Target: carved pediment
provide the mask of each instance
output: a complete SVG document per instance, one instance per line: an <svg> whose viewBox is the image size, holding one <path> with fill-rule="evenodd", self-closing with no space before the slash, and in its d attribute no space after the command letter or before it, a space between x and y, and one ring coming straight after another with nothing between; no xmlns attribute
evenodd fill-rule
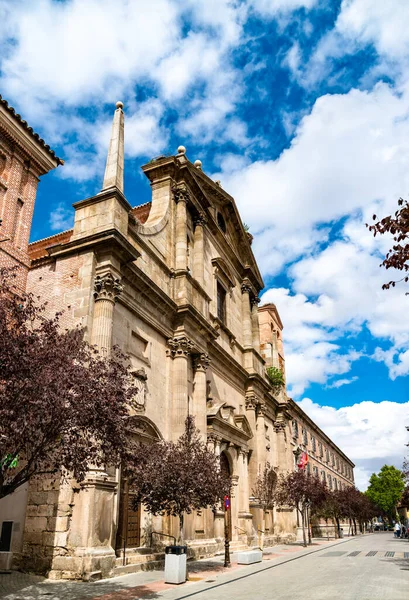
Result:
<svg viewBox="0 0 409 600"><path fill-rule="evenodd" d="M236 444L246 446L249 439L254 436L249 423L245 415L241 414L235 414L237 408L225 402L219 402L208 406L207 415L208 433L216 434L224 440Z"/></svg>
<svg viewBox="0 0 409 600"><path fill-rule="evenodd" d="M215 274L226 283L229 288L233 288L235 286L235 282L233 274L231 270L224 259L220 257L212 259L212 264L215 269Z"/></svg>
<svg viewBox="0 0 409 600"><path fill-rule="evenodd" d="M144 441L150 442L157 441L163 439L163 437L158 428L151 420L146 417L138 415L135 415L128 418L126 426L127 429L130 433L135 435L140 438Z"/></svg>

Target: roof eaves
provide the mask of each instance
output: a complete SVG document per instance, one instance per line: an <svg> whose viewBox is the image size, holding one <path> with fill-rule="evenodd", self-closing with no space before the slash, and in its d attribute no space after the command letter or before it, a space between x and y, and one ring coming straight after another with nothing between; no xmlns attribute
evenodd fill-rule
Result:
<svg viewBox="0 0 409 600"><path fill-rule="evenodd" d="M64 160L58 157L55 153L50 147L28 124L15 110L0 94L0 103L13 117L37 142L59 165L64 165Z"/></svg>

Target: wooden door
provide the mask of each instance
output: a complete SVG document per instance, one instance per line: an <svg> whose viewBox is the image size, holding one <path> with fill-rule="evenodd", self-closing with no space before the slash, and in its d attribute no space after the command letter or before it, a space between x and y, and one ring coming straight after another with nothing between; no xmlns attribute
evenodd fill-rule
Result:
<svg viewBox="0 0 409 600"><path fill-rule="evenodd" d="M136 548L140 546L140 526L141 516L140 503L134 509L134 496L129 490L128 482L125 480L121 480L119 517L116 541L116 550L120 551L126 548Z"/></svg>

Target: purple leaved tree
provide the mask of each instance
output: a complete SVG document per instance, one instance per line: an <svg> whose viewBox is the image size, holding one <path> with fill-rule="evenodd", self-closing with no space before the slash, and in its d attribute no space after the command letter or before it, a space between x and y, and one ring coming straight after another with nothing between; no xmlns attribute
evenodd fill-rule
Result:
<svg viewBox="0 0 409 600"><path fill-rule="evenodd" d="M124 427L137 390L133 387L129 364L125 355L115 348L109 357L102 357L96 349L84 341L84 330L62 330L59 323L60 314L48 318L45 304L40 304L34 295L18 292L13 283L14 272L4 269L0 274L0 498L6 496L34 477L47 475L68 474L78 481L84 480L89 465L119 464L129 453L129 438Z"/></svg>
<svg viewBox="0 0 409 600"><path fill-rule="evenodd" d="M148 447L141 444L134 453L126 473L131 487L136 492L135 505L141 502L152 515L166 515L179 517L179 543L183 543L183 535L184 515L208 507L215 508L230 490L231 482L220 467L219 457L209 450L205 442L201 439L195 426L193 417L187 417L185 424L185 432L176 442L168 441L159 441Z"/></svg>

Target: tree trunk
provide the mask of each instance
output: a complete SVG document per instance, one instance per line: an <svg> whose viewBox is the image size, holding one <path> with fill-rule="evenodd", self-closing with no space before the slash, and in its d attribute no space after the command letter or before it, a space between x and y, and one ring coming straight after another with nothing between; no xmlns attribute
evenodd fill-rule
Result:
<svg viewBox="0 0 409 600"><path fill-rule="evenodd" d="M340 521L338 517L335 518L336 523L338 538L340 538Z"/></svg>
<svg viewBox="0 0 409 600"><path fill-rule="evenodd" d="M305 508L306 507L302 507L301 514L302 523L303 539L303 543L304 547L307 547L306 528Z"/></svg>
<svg viewBox="0 0 409 600"><path fill-rule="evenodd" d="M184 530L183 532L184 524L184 513L180 513L179 516L179 536L178 543L179 545L183 545L184 543Z"/></svg>
<svg viewBox="0 0 409 600"><path fill-rule="evenodd" d="M312 545L311 525L311 519L310 510L308 507L306 512L307 516L307 520L308 536L308 544L311 545Z"/></svg>

